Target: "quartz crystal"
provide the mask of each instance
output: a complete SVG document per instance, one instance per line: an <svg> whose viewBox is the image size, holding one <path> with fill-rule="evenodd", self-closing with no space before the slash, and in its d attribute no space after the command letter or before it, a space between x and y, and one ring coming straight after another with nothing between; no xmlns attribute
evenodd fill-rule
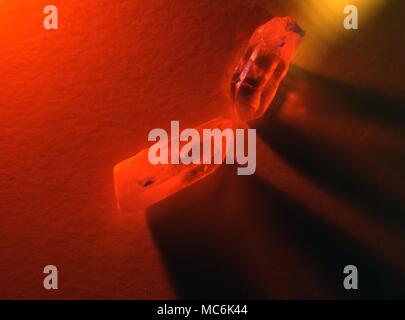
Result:
<svg viewBox="0 0 405 320"><path fill-rule="evenodd" d="M275 17L263 25L259 26L250 39L246 50L239 62L231 79L231 96L233 100L235 112L241 120L248 121L261 117L269 107L276 93L280 83L286 75L291 60L304 35L304 31L300 28L293 18L289 17Z"/></svg>
<svg viewBox="0 0 405 320"><path fill-rule="evenodd" d="M192 163L188 164L184 164L181 160L179 164L152 164L148 156L149 148L143 150L134 156L119 163L114 168L114 179L116 196L118 208L122 211L135 211L144 209L162 200L211 174L221 165L221 161L214 163L214 158L217 153L220 160L224 161L227 151L227 145L224 139L219 144L211 143L211 151L208 156L212 159L206 159L207 155L203 153L203 139L199 139L195 143L199 144L198 148L201 150L201 159L199 164ZM218 129L223 130L227 128L232 128L232 121L222 118L216 118L196 128L201 138L203 129ZM178 137L171 136L170 143L165 144L170 158L173 152L171 145L178 142ZM181 152L182 148L187 142L181 142L177 149L174 150L180 158L185 155Z"/></svg>

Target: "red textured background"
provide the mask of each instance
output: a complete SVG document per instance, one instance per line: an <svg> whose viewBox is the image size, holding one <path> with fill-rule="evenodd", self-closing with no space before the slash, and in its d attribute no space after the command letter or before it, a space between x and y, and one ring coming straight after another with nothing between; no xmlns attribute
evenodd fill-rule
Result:
<svg viewBox="0 0 405 320"><path fill-rule="evenodd" d="M170 120L178 119L185 128L229 112L227 81L239 54L253 30L272 15L299 15L297 1L94 1L52 1L59 9L59 31L45 31L42 26L42 9L49 1L6 0L0 7L0 298L155 298L198 297L322 298L351 297L341 287L343 265L356 263L363 272L364 285L359 297L400 296L404 293L405 270L403 228L404 152L403 70L402 65L404 34L400 17L400 0L383 9L389 19L379 26L378 19L355 35L336 43L333 50L318 52L320 59L311 59L311 47L304 46L288 79L277 113L259 122L258 167L256 177L236 177L235 168L225 167L213 176L142 213L134 215L119 214L115 207L112 176L112 166L147 146L146 135L151 128L168 126ZM42 288L43 266L54 263L59 269L59 290L48 292Z"/></svg>

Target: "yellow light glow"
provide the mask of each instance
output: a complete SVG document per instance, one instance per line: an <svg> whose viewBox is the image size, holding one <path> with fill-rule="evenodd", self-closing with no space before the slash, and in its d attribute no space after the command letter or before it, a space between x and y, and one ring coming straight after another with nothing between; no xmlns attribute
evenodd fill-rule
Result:
<svg viewBox="0 0 405 320"><path fill-rule="evenodd" d="M297 19L300 25L306 32L305 40L302 45L295 59L295 63L310 70L316 70L320 64L322 64L325 57L341 42L353 36L355 32L361 32L381 11L382 6L387 2L381 0L295 0L282 2L275 4L268 0L265 5L270 13L274 13L277 15L290 15ZM359 30L353 31L344 30L343 23L345 16L344 8L348 5L356 5L358 12ZM278 10L277 5L287 6L281 10Z"/></svg>

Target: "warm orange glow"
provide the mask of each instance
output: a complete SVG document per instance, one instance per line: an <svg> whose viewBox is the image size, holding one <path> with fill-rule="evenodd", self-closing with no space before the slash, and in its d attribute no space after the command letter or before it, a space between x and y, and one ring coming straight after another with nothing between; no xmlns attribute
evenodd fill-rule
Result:
<svg viewBox="0 0 405 320"><path fill-rule="evenodd" d="M327 0L239 0L235 1L189 0L121 1L95 0L0 0L0 239L0 299L285 299L401 298L405 296L404 181L404 102L383 93L404 97L403 68L403 1L346 0L359 6L359 31L343 31L343 8L320 7ZM164 199L138 214L117 214L114 186L119 194L124 186L113 180L112 170L116 164L148 146L147 135L152 128L167 128L171 120L178 119L182 128L190 128L215 117L230 117L232 105L229 95L230 77L254 30L274 16L293 16L307 34L292 63L302 68L291 67L277 99L277 107L253 125L257 130L257 169L254 176L237 176L235 165L210 167L211 175L189 186L181 181L177 185L161 166L160 178L167 177L167 189L163 182L150 192L150 202L144 201L143 207ZM360 291L343 291L341 267L348 263L360 264ZM60 290L44 290L42 266L53 263L60 268ZM59 12L59 31L46 31L43 26L43 7L50 4L57 5ZM125 160L117 172L147 178L148 168L139 156L132 164ZM146 195L127 194L131 205Z"/></svg>

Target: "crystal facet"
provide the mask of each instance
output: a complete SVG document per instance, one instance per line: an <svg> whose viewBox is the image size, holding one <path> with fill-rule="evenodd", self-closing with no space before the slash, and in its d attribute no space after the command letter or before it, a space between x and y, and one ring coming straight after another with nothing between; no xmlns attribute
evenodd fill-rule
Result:
<svg viewBox="0 0 405 320"><path fill-rule="evenodd" d="M287 73L290 62L304 35L304 31L300 28L293 18L289 17L276 17L256 29L249 41L248 47L243 56L240 60L231 79L231 95L233 99L235 110L240 119L247 121L255 119L263 115L270 105L275 95L279 85Z"/></svg>

